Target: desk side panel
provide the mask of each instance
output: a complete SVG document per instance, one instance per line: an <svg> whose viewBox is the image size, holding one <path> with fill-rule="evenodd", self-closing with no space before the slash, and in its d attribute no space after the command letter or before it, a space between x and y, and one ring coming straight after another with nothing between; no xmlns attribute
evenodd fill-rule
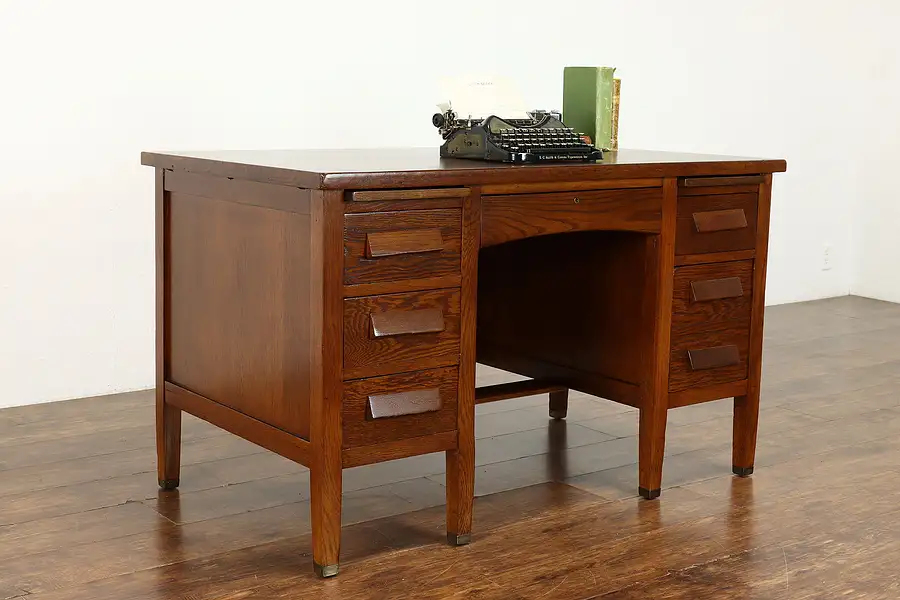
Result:
<svg viewBox="0 0 900 600"><path fill-rule="evenodd" d="M253 418L309 440L310 340L309 312L310 308L310 216L258 204L243 203L234 198L217 197L213 189L190 189L190 193L170 189L170 343L166 369L168 381ZM253 193L267 194L262 187Z"/></svg>

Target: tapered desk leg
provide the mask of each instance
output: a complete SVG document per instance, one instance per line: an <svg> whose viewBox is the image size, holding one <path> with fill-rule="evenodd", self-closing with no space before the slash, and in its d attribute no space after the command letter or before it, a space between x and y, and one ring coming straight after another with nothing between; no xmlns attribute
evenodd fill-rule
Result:
<svg viewBox="0 0 900 600"><path fill-rule="evenodd" d="M564 419L567 415L568 399L569 389L549 393L549 416L554 419Z"/></svg>
<svg viewBox="0 0 900 600"><path fill-rule="evenodd" d="M341 499L342 483L340 464L330 464L321 461L310 469L312 538L314 567L315 573L321 577L330 577L338 574L340 548L342 503Z"/></svg>
<svg viewBox="0 0 900 600"><path fill-rule="evenodd" d="M311 380L310 411L311 460L310 465L311 518L314 570L321 578L338 575L341 530L342 456L342 429L341 406L343 392L342 381L342 269L343 193L339 191L313 192L311 199L311 238L310 255L313 268L310 275L311 319L310 353L313 358L313 367Z"/></svg>
<svg viewBox="0 0 900 600"><path fill-rule="evenodd" d="M157 394L156 421L157 437L158 482L161 489L170 490L177 488L179 484L180 476L181 434L182 411L173 405L164 402L164 391L160 390Z"/></svg>
<svg viewBox="0 0 900 600"><path fill-rule="evenodd" d="M747 476L753 473L757 438L762 367L762 353L764 326L765 291L772 175L768 174L759 188L758 201L756 254L754 260L753 289L748 362L748 390L746 395L734 398L733 448L733 472L739 476Z"/></svg>
<svg viewBox="0 0 900 600"><path fill-rule="evenodd" d="M670 178L664 181L661 229L659 236L647 236L646 259L647 268L646 281L650 282L644 300L647 329L648 356L647 373L642 390L639 430L639 494L646 499L653 499L660 496L668 404L668 386L674 276L674 257L675 225L677 206L677 180Z"/></svg>
<svg viewBox="0 0 900 600"><path fill-rule="evenodd" d="M758 387L752 393L734 398L733 453L733 473L743 477L753 474L757 437L759 410L759 398Z"/></svg>
<svg viewBox="0 0 900 600"><path fill-rule="evenodd" d="M181 433L182 411L165 401L165 372L168 324L167 251L168 203L164 185L165 173L164 169L157 169L155 185L155 262L156 276L155 303L156 337L155 341L156 367L155 373L156 387L156 436L158 471L158 484L162 489L171 490L178 487L180 478Z"/></svg>
<svg viewBox="0 0 900 600"><path fill-rule="evenodd" d="M475 441L474 424L475 392L477 284L478 256L480 245L480 190L475 189L464 201L462 219L461 296L460 356L457 412L457 449L446 452L447 536L448 542L454 545L468 544L471 537L474 493L475 459Z"/></svg>

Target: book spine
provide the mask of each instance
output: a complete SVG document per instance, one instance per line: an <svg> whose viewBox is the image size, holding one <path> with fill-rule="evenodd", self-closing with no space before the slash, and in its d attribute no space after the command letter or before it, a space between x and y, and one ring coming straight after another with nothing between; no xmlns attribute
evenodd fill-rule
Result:
<svg viewBox="0 0 900 600"><path fill-rule="evenodd" d="M618 149L618 132L619 122L620 100L621 79L615 77L614 81L613 94L613 101L611 125L611 134L610 149L614 151Z"/></svg>
<svg viewBox="0 0 900 600"><path fill-rule="evenodd" d="M597 103L596 116L596 136L594 140L594 146L603 149L611 149L613 113L614 79L615 67L600 67L598 71L596 103Z"/></svg>

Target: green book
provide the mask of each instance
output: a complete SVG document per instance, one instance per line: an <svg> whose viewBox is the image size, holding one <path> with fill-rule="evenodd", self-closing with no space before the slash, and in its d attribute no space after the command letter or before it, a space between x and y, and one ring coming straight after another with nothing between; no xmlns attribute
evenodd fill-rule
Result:
<svg viewBox="0 0 900 600"><path fill-rule="evenodd" d="M613 122L614 67L564 67L564 81L562 119L566 125L590 137L594 146L601 149L611 149Z"/></svg>

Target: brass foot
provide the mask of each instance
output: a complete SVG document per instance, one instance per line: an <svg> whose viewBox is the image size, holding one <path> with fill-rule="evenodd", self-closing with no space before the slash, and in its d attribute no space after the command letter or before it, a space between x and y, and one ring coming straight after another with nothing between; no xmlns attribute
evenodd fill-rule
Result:
<svg viewBox="0 0 900 600"><path fill-rule="evenodd" d="M469 544L471 540L471 534L461 534L451 533L447 532L447 540L450 545L455 546L460 546Z"/></svg>
<svg viewBox="0 0 900 600"><path fill-rule="evenodd" d="M648 490L648 489L639 486L639 494L644 498L648 500L652 500L658 498L661 494L661 489Z"/></svg>
<svg viewBox="0 0 900 600"><path fill-rule="evenodd" d="M166 480L161 478L158 482L160 488L164 490L172 490L176 489L179 485L179 479L170 479Z"/></svg>
<svg viewBox="0 0 900 600"><path fill-rule="evenodd" d="M733 466L733 473L740 477L746 477L750 475L754 472L754 466L747 467L743 467Z"/></svg>
<svg viewBox="0 0 900 600"><path fill-rule="evenodd" d="M339 564L329 565L321 565L313 561L314 571L316 575L322 578L326 578L333 577L337 575L339 571Z"/></svg>

